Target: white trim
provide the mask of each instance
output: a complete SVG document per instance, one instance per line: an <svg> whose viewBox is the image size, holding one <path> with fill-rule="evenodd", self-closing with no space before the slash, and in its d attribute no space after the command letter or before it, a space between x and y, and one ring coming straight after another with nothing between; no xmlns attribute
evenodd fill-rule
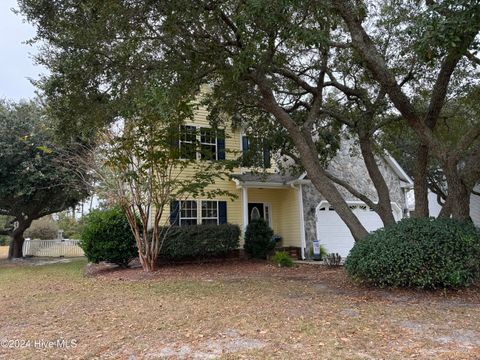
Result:
<svg viewBox="0 0 480 360"><path fill-rule="evenodd" d="M399 219L395 221L399 221L403 216L403 209L395 202L391 202L392 210L393 211L395 210L392 208L396 208L396 209L401 216L400 219ZM349 205L364 205L369 206L364 203L366 202L355 200L350 200L352 201L347 201L345 202ZM315 217L319 209L319 208L326 204L330 205L330 204L327 200L323 200L316 206L315 211Z"/></svg>
<svg viewBox="0 0 480 360"><path fill-rule="evenodd" d="M396 160L385 149L386 154L385 159L400 179L404 181L409 185L404 186L406 187L412 187L413 185L413 181L404 170Z"/></svg>
<svg viewBox="0 0 480 360"><path fill-rule="evenodd" d="M268 222L268 224L271 228L272 226L272 204L269 202L263 202L264 212L264 219L265 217L266 208L268 208L268 219L266 219Z"/></svg>
<svg viewBox="0 0 480 360"><path fill-rule="evenodd" d="M289 184L281 183L269 182L265 182L257 181L253 182L247 181L249 182L243 182L237 179L237 180L241 186L241 187L250 188L286 188L290 187Z"/></svg>
<svg viewBox="0 0 480 360"><path fill-rule="evenodd" d="M246 187L242 187L242 198L243 226L244 234L245 234L248 224L248 190Z"/></svg>
<svg viewBox="0 0 480 360"><path fill-rule="evenodd" d="M227 200L215 199L211 199L205 198L199 199L193 198L186 198L188 199L181 200L177 200L179 203L179 212L178 214L179 226L181 226L181 208L182 204L180 203L187 201L192 201L196 203L196 207L197 215L196 217L197 221L197 225L201 225L203 220L202 213L202 202L206 201L215 202L216 202L217 206L217 225L221 224L220 223L219 201L225 201ZM194 219L192 218L183 218L186 219ZM215 219L213 218L205 218L206 219Z"/></svg>
<svg viewBox="0 0 480 360"><path fill-rule="evenodd" d="M306 246L305 229L304 215L303 200L303 193L302 186L301 184L296 188L297 194L298 203L299 211L300 230L301 250L301 256L302 260L305 260L305 250Z"/></svg>

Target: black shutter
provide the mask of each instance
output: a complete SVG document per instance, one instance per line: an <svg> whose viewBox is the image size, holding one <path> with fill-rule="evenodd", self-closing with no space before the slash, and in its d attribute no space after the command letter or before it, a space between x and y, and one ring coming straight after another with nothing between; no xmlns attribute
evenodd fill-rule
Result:
<svg viewBox="0 0 480 360"><path fill-rule="evenodd" d="M248 137L246 136L242 136L242 151L244 156L245 156L247 151L248 151L249 145Z"/></svg>
<svg viewBox="0 0 480 360"><path fill-rule="evenodd" d="M227 222L227 205L226 201L220 201L218 202L219 218L219 224L226 224Z"/></svg>
<svg viewBox="0 0 480 360"><path fill-rule="evenodd" d="M222 128L221 130L217 130L217 160L225 160L225 132Z"/></svg>
<svg viewBox="0 0 480 360"><path fill-rule="evenodd" d="M179 211L180 203L179 201L171 201L170 206L170 224L173 225L177 225L177 227L180 223L180 215Z"/></svg>
<svg viewBox="0 0 480 360"><path fill-rule="evenodd" d="M268 168L267 169L271 167L271 165L270 150L266 147L265 146L263 153L263 158L264 168Z"/></svg>

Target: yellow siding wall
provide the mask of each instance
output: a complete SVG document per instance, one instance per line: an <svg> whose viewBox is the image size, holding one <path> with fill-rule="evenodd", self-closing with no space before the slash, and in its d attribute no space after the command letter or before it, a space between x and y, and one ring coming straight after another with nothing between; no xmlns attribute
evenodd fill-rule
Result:
<svg viewBox="0 0 480 360"><path fill-rule="evenodd" d="M234 182L227 178L223 179L218 179L215 184L207 187L205 191L218 190L224 190L236 195L238 197L232 201L229 197L223 196L213 198L210 200L223 200L227 201L227 220L229 223L242 225L241 196L241 190L237 189ZM230 124L225 127L225 140L226 160L233 160L237 158L241 149L241 133L239 129L232 130ZM195 111L193 120L187 120L185 125L192 125L209 127L210 125L207 119L208 111L203 107L202 107ZM190 178L196 175L193 167L182 170L181 178ZM168 223L170 210L168 205L164 210L164 215L161 221L164 224ZM234 172L239 173L240 169L235 169ZM208 199L200 198L196 200L206 200Z"/></svg>
<svg viewBox="0 0 480 360"><path fill-rule="evenodd" d="M275 233L282 236L284 246L301 246L300 241L300 235L299 212L297 200L297 190L292 188L282 189L248 188L248 202L259 202L271 204L272 220L272 227ZM242 199L241 190L236 188L235 183L229 179L223 180L217 180L215 184L208 187L206 190L221 189L236 195L236 199L232 200L228 197L217 197L210 200L223 200L227 201L227 222L239 225L243 231ZM241 132L238 128L234 132L228 124L225 129L226 140L225 140L226 158L230 160L237 158L241 150ZM195 112L194 119L186 122L187 125L193 125L210 126L207 117L208 113L206 108L200 108ZM195 176L194 168L182 170L182 178ZM164 215L161 223L166 224L169 220L170 210L168 206L164 209ZM233 173L240 173L240 169L235 169ZM273 165L270 171L274 171L275 167ZM243 248L243 237L240 244ZM196 199L199 200L208 200L206 199Z"/></svg>

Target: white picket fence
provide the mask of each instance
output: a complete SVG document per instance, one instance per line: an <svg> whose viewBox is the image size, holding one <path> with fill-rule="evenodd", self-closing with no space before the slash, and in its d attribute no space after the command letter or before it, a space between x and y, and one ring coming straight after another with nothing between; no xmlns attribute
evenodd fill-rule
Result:
<svg viewBox="0 0 480 360"><path fill-rule="evenodd" d="M35 240L25 239L23 246L23 252L24 256L49 257L77 257L84 256L84 252L79 245L79 240L68 239L54 240Z"/></svg>

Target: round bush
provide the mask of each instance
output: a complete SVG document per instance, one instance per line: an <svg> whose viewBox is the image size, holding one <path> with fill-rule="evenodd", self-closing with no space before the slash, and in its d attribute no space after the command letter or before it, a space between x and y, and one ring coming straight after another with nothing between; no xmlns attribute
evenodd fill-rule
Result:
<svg viewBox="0 0 480 360"><path fill-rule="evenodd" d="M245 234L245 239L244 250L253 257L256 258L265 259L275 246L275 241L272 241L273 232L264 219L258 219L256 220L252 220L247 227Z"/></svg>
<svg viewBox="0 0 480 360"><path fill-rule="evenodd" d="M469 286L480 277L480 231L471 223L464 223L451 219L409 218L389 227L375 231L363 240L356 243L346 260L345 267L348 274L354 280L382 287L426 288L430 289L451 287L455 288Z"/></svg>
<svg viewBox="0 0 480 360"><path fill-rule="evenodd" d="M132 233L126 217L121 209L117 208L112 208L105 210L97 210L93 211L83 218L80 235L81 238L80 245L89 261L96 263L102 261L106 261L126 267L130 261L138 255L135 239Z"/></svg>
<svg viewBox="0 0 480 360"><path fill-rule="evenodd" d="M46 240L50 240L57 239L58 235L58 231L59 229L57 223L53 220L51 216L46 216L39 219L33 221L30 227L25 231L24 236L26 238Z"/></svg>

